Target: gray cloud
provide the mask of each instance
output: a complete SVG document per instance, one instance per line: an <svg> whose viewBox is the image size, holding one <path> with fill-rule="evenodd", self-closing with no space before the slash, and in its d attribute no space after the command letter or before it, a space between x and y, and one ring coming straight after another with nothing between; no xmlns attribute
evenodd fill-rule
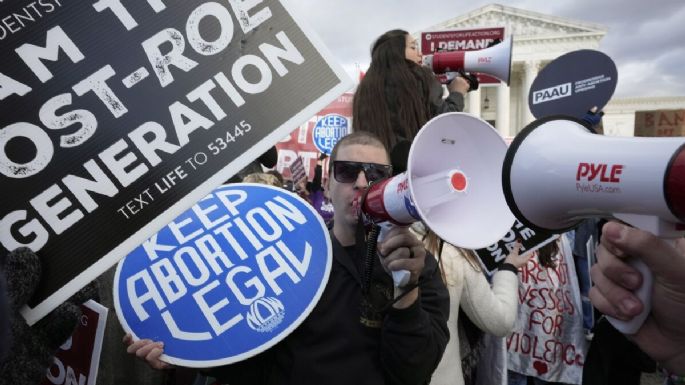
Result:
<svg viewBox="0 0 685 385"><path fill-rule="evenodd" d="M601 24L609 29L599 48L616 62L619 72L619 82L616 95L620 97L639 96L685 96L685 66L681 63L685 56L685 46L680 42L685 34L685 3L681 0L661 0L657 2L638 0L605 0L601 1L581 0L557 2L546 0L514 0L501 3L504 5L577 21ZM477 9L492 2L479 0L467 2L451 0L434 0L428 3L416 0L350 1L328 0L295 0L290 2L294 12L304 19L319 35L337 59L353 77L356 62L364 69L368 66L370 45L377 36L390 29L403 28L413 33Z"/></svg>

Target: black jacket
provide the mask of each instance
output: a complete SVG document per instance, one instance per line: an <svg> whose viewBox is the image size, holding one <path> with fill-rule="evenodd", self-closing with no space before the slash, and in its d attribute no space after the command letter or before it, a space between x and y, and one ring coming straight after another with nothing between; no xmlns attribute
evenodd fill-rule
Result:
<svg viewBox="0 0 685 385"><path fill-rule="evenodd" d="M449 337L446 321L449 315L449 298L434 257L429 254L426 259L426 266L422 274L419 300L409 308L400 310L391 308L379 315L378 322L374 322L374 312L362 304L361 280L357 263L364 258L352 258L353 251L340 245L331 232L334 257L329 281L319 302L307 319L289 336L269 350L243 362L210 370L210 374L231 385L286 384L300 385L315 384L335 385L394 384L417 385L427 383L441 358ZM374 298L380 298L379 303L387 303L386 299L392 297L392 281L376 259L374 269L372 290Z"/></svg>

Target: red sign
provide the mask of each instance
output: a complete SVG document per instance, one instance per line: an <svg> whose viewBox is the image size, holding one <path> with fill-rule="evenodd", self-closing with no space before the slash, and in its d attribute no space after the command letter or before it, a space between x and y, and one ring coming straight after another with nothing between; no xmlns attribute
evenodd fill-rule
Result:
<svg viewBox="0 0 685 385"><path fill-rule="evenodd" d="M498 27L494 28L489 28L462 30L451 30L423 32L421 35L421 51L422 55L426 55L431 54L437 51L470 51L488 48L491 44L497 40L504 40L505 34L504 27ZM478 74L478 79L481 84L500 84L499 80L490 76Z"/></svg>
<svg viewBox="0 0 685 385"><path fill-rule="evenodd" d="M312 134L317 122L326 115L335 114L347 117L348 121L352 122L352 105L353 93L347 91L329 105L296 129L276 145L278 152L278 162L275 169L287 179L292 179L292 174L290 168L291 164L296 161L298 157L302 158L305 170L309 180L313 180L317 160L321 154L314 143ZM327 174L326 171L328 167L328 160L327 158L323 166L324 171L322 177L325 178Z"/></svg>
<svg viewBox="0 0 685 385"><path fill-rule="evenodd" d="M75 331L69 339L63 344L55 355L53 363L48 369L46 377L40 385L61 385L66 384L93 385L96 381L103 338L108 309L91 300L81 305L82 315Z"/></svg>

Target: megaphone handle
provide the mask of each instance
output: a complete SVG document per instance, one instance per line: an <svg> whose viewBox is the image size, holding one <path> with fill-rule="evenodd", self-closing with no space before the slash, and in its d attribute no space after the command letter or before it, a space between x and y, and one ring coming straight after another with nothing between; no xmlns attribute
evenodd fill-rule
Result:
<svg viewBox="0 0 685 385"><path fill-rule="evenodd" d="M410 277L410 272L407 270L398 270L396 271L391 271L391 275L393 279L394 286L400 288L405 286L409 283ZM387 234L394 225L389 222L384 222L379 224L380 231L377 242L380 243L382 242Z"/></svg>
<svg viewBox="0 0 685 385"><path fill-rule="evenodd" d="M456 78L460 74L457 72L445 72L445 76L446 84L449 83Z"/></svg>
<svg viewBox="0 0 685 385"><path fill-rule="evenodd" d="M612 325L618 330L624 334L632 335L638 331L651 311L653 282L653 274L642 260L633 257L627 262L641 273L643 280L641 287L633 293L640 299L643 305L643 309L641 313L634 317L629 321L620 320L613 317L607 316L607 318Z"/></svg>

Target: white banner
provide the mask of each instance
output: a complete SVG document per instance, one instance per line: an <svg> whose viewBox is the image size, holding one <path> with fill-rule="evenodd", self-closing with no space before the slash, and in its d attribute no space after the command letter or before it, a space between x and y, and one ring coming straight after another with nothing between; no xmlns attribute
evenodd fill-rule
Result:
<svg viewBox="0 0 685 385"><path fill-rule="evenodd" d="M546 268L539 265L537 256L531 259L526 266L519 270L519 277L522 283L519 287L519 312L514 331L506 340L509 370L539 378L546 381L580 384L582 379L582 371L588 344L584 336L582 310L578 282L569 242L563 235L558 242L560 250L557 256L557 266L553 268Z"/></svg>

